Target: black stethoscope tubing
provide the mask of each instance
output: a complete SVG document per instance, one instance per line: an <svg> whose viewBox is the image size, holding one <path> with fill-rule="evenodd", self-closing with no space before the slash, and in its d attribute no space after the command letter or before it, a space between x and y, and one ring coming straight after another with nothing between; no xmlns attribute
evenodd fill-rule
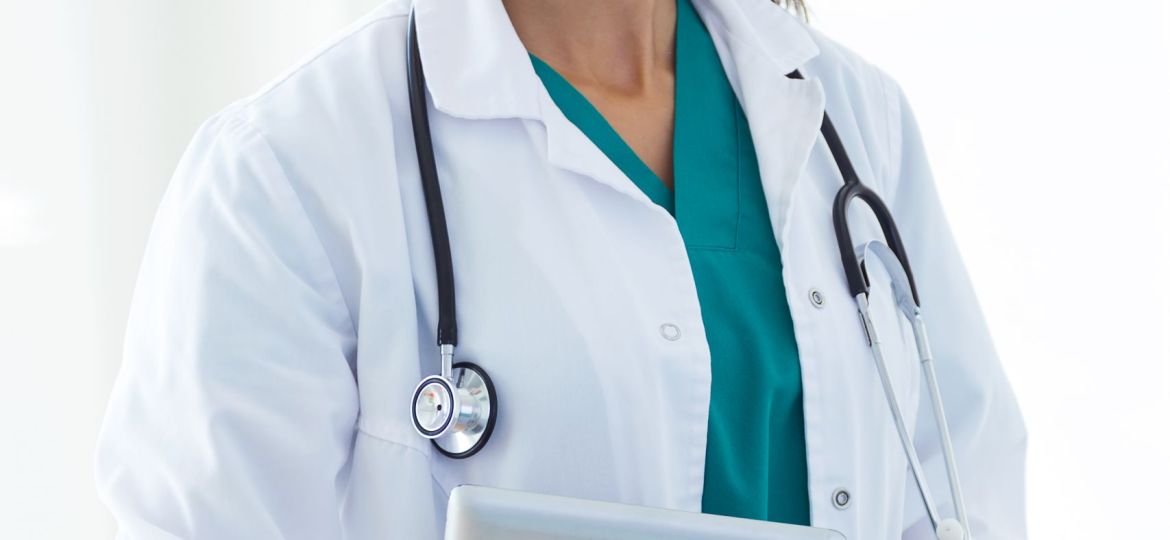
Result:
<svg viewBox="0 0 1170 540"><path fill-rule="evenodd" d="M419 50L414 14L412 9L408 30L407 73L409 102L415 146L420 173L433 250L437 285L439 309L437 331L437 345L453 345L457 343L456 307L453 262L447 224L438 175L425 95L426 89L425 76Z"/></svg>
<svg viewBox="0 0 1170 540"><path fill-rule="evenodd" d="M877 219L886 242L898 259L907 277L915 304L920 305L918 294L906 251L892 214L876 192L862 184L835 128L826 111L821 126L821 132L828 146L844 182L835 197L832 209L834 229L842 263L851 295L869 294L869 284L863 267L855 252L851 233L847 220L847 210L853 199L859 199L868 206ZM786 76L795 79L804 79L799 71L795 70Z"/></svg>

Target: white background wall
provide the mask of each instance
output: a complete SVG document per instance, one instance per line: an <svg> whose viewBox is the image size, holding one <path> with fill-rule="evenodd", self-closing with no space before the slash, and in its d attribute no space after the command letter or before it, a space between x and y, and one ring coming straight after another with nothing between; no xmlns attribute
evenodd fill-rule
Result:
<svg viewBox="0 0 1170 540"><path fill-rule="evenodd" d="M1152 0L1030 0L972 3L913 0L812 0L814 25L884 68L902 83L917 113L952 222L1031 431L1029 494L1032 538L1143 538L1148 523L1158 523L1170 500L1170 291L1170 5ZM235 98L248 94L377 0L0 0L0 538L108 538L113 530L92 488L91 448L106 395L118 364L124 320L143 243L159 197L184 145L200 121Z"/></svg>
<svg viewBox="0 0 1170 540"><path fill-rule="evenodd" d="M378 3L373 0L0 0L0 539L111 538L114 530L94 491L91 466L94 440L108 391L118 365L126 314L140 256L157 202L183 148L200 122L222 106L253 91L339 28Z"/></svg>
<svg viewBox="0 0 1170 540"><path fill-rule="evenodd" d="M901 81L920 121L945 204L1005 366L1019 396L1030 432L1029 499L1032 537L1039 539L1162 538L1170 533L1150 533L1149 524L1162 522L1170 505L1170 218L1170 7L1162 1L1021 0L1013 2L946 2L922 0L812 0L823 29L881 66Z"/></svg>

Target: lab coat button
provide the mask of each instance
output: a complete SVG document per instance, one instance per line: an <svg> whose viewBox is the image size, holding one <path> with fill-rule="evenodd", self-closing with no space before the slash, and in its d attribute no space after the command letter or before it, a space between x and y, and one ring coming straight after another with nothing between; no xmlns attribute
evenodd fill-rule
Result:
<svg viewBox="0 0 1170 540"><path fill-rule="evenodd" d="M681 330L677 325L669 323L664 323L659 328L661 336L670 341L677 341L681 336Z"/></svg>
<svg viewBox="0 0 1170 540"><path fill-rule="evenodd" d="M842 510L846 509L851 505L852 499L851 494L846 490L842 488L839 488L832 493L832 500L833 504L837 509Z"/></svg>
<svg viewBox="0 0 1170 540"><path fill-rule="evenodd" d="M823 308L826 302L824 295L816 288L811 288L808 293L810 301L815 307L819 308Z"/></svg>

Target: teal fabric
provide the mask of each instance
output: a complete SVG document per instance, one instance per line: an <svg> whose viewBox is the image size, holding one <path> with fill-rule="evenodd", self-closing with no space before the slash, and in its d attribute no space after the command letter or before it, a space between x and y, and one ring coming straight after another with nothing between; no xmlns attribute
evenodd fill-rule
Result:
<svg viewBox="0 0 1170 540"><path fill-rule="evenodd" d="M729 83L713 42L689 0L678 0L674 145L674 189L673 193L637 155L583 95L546 63L532 55L533 66L559 109L654 202L674 215L689 254L711 355L712 383L703 505L703 512L797 524L810 523L800 367L792 320L786 298L779 250L771 227L757 160L746 118Z"/></svg>

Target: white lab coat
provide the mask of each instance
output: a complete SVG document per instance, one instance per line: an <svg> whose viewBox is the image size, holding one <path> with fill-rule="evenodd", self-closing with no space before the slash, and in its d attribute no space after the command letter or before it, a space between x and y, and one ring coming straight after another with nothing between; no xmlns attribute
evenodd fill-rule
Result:
<svg viewBox="0 0 1170 540"><path fill-rule="evenodd" d="M460 339L456 359L474 360L493 376L499 398L499 420L487 448L466 461L444 458L413 431L408 410L414 385L438 367L433 260L407 109L404 51L408 1L390 1L257 94L226 109L200 128L164 196L152 229L133 300L121 369L100 438L96 480L125 538L304 539L435 538L441 534L448 491L465 483L699 511L703 489L711 361L686 250L673 218L652 202L561 114L542 87L499 1L417 0L418 28L432 106L432 123L455 263ZM863 181L881 194L899 221L924 304L976 538L1023 538L1024 428L940 205L917 127L899 86L883 73L766 0L695 0L748 117L784 274L801 359L812 523L858 539L927 538L929 527L907 469L839 262L830 216L830 202L842 181L818 128L826 106ZM932 419L923 408L910 329L896 317L887 287L878 282L873 296L895 383L944 514L952 515ZM866 214L853 215L855 241L878 238L876 223ZM838 509L831 495L843 488L852 502ZM664 339L663 324L680 327L681 339ZM820 307L809 300L814 289L826 300ZM808 80L785 78L796 67Z"/></svg>

